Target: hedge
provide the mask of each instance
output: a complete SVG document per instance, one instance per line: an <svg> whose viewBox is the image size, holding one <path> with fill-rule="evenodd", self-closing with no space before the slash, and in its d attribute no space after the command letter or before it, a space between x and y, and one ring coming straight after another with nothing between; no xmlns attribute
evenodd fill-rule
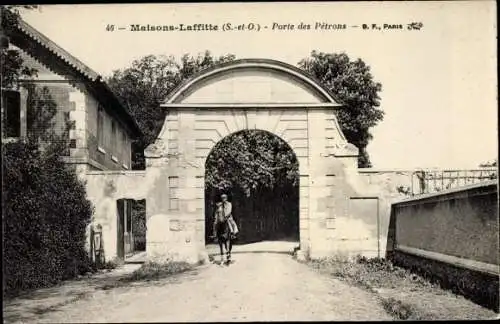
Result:
<svg viewBox="0 0 500 324"><path fill-rule="evenodd" d="M90 223L92 212L91 204L86 198L85 186L77 177L76 172L62 161L56 149L49 149L42 152L37 144L17 142L2 144L3 164L2 200L3 209L2 218L4 230L3 269L4 297L29 289L49 286L62 280L71 278L92 269L85 249L86 227Z"/></svg>

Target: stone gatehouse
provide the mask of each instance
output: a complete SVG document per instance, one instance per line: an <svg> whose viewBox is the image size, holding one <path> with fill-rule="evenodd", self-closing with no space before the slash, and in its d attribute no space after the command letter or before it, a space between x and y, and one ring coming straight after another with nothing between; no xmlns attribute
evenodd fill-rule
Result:
<svg viewBox="0 0 500 324"><path fill-rule="evenodd" d="M358 149L346 141L335 116L335 110L344 108L333 94L298 68L278 61L263 59L243 59L223 64L203 71L175 89L158 109L167 109L167 116L162 129L155 142L146 149L147 169L140 172L91 172L87 175L90 198L100 207L105 199L111 203L107 213L114 213L113 201L124 198L147 200L147 255L152 258L169 258L195 261L205 257L205 216L204 191L205 161L211 150L222 138L238 131L256 129L272 133L284 140L294 152L299 162L300 180L300 250L313 259L335 253L380 255L382 239L380 228L388 226L380 223L377 190L369 186L357 172ZM365 212L355 213L353 206L353 198L363 198ZM108 241L108 257L113 255L116 245L112 237ZM373 206L371 199L378 202Z"/></svg>

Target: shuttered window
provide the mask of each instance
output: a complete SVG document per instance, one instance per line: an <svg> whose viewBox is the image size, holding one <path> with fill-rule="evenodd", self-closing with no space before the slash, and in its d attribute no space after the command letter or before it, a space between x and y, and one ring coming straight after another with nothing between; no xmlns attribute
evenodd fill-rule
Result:
<svg viewBox="0 0 500 324"><path fill-rule="evenodd" d="M98 145L100 148L104 148L105 144L104 129L104 112L102 108L102 107L99 106L98 110L97 121L97 133Z"/></svg>
<svg viewBox="0 0 500 324"><path fill-rule="evenodd" d="M127 145L125 133L122 129L120 132L120 144L119 142L120 150L120 156L121 162L122 160L124 164L127 164L126 154L127 150L126 145Z"/></svg>

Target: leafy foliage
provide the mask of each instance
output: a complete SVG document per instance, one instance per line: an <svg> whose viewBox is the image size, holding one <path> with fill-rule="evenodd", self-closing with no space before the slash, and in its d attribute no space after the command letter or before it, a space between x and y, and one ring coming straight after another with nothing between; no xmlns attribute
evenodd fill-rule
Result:
<svg viewBox="0 0 500 324"><path fill-rule="evenodd" d="M30 77L36 75L36 69L30 68L23 65L23 61L20 55L19 51L11 49L9 50L2 50L0 60L1 58L1 81L2 87L11 89L16 88L18 84L17 81L24 77Z"/></svg>
<svg viewBox="0 0 500 324"><path fill-rule="evenodd" d="M206 185L206 225L211 226L213 207L213 202L219 199L221 193L229 193L233 204L235 218L240 227L239 242L250 242L266 239L297 239L298 233L298 203L299 169L298 160L288 144L278 137L265 131L257 130L244 130L223 138L212 150L207 158L205 175Z"/></svg>
<svg viewBox="0 0 500 324"><path fill-rule="evenodd" d="M85 186L77 177L76 172L63 161L62 157L68 154L68 137L71 126L67 115L65 126L61 132L56 130L54 121L57 111L57 105L46 87L39 88L30 83L23 83L28 91L27 108L27 138L23 141L2 143L2 195L2 220L4 231L3 261L4 265L4 296L13 294L28 289L48 286L61 280L72 278L81 273L93 270L85 250L86 228L90 221L92 213L92 206L86 198ZM2 87L13 89L19 88L19 79L34 76L36 71L25 66L19 51L2 48L1 54L2 72ZM1 7L2 27L8 32L18 18L17 8L12 6ZM58 208L53 208L56 201Z"/></svg>
<svg viewBox="0 0 500 324"><path fill-rule="evenodd" d="M85 251L86 228L92 215L92 207L87 199L84 185L77 177L75 172L61 158L69 153L68 135L71 124L67 119L63 133L58 133L54 128L54 118L57 112L57 106L47 87L39 88L28 84L29 92L27 106L27 137L24 142L2 143L3 159L3 174L2 191L4 200L2 217L4 229L4 268L6 293L10 294L27 289L42 287L73 277L83 272L91 270L90 261ZM54 202L58 203L58 208L54 209Z"/></svg>
<svg viewBox="0 0 500 324"><path fill-rule="evenodd" d="M299 67L310 73L314 77L334 93L347 107L337 111L337 117L342 130L348 141L358 147L360 151L358 163L358 167L371 167L366 147L372 138L369 129L374 126L383 119L383 111L377 108L380 106L380 99L378 95L382 88L381 84L374 81L369 66L360 59L352 62L346 53L334 54L313 51L310 57L299 61Z"/></svg>
<svg viewBox="0 0 500 324"><path fill-rule="evenodd" d="M196 56L184 55L178 63L173 56L161 56L149 55L133 62L131 67L123 70L116 70L107 81L110 87L121 100L128 110L137 121L144 134L142 139L134 145L134 169L144 168L143 150L154 141L161 129L166 115L164 110L159 107L171 91L182 82L201 70L223 62L234 60L234 55L226 55L215 58L207 51Z"/></svg>
<svg viewBox="0 0 500 324"><path fill-rule="evenodd" d="M480 164L479 167L494 167L498 166L498 161L499 160L495 159L494 160L486 162Z"/></svg>
<svg viewBox="0 0 500 324"><path fill-rule="evenodd" d="M238 132L222 139L213 149L206 161L206 181L207 185L222 191L230 191L239 187L248 197L253 192L266 188L273 188L287 182L297 187L299 181L298 162L293 152L285 142L276 136L264 131L253 130Z"/></svg>
<svg viewBox="0 0 500 324"><path fill-rule="evenodd" d="M29 140L40 144L55 143L59 143L63 146L68 146L69 132L73 125L74 121L69 121L69 115L64 116L65 122L62 131L55 128L56 126L55 118L57 114L58 110L57 104L53 98L48 87L38 87L31 83L25 83L24 86L28 90L27 103L27 114L26 118L27 130L27 136ZM64 155L68 155L66 149Z"/></svg>
<svg viewBox="0 0 500 324"><path fill-rule="evenodd" d="M36 75L37 71L36 70L23 65L23 61L20 55L19 51L7 48L8 44L7 39L2 34L2 48L0 60L1 74L1 83L2 87L12 89L17 87L17 81L23 77L30 77ZM21 6L7 5L7 6L0 6L2 30L7 34L11 32L16 25L19 18L19 8L29 9L33 9L38 6L29 5Z"/></svg>
<svg viewBox="0 0 500 324"><path fill-rule="evenodd" d="M64 163L59 154L53 154L58 151L57 147L51 147L42 153L37 144L32 142L16 142L3 144L3 181L2 185L3 201L2 219L4 228L4 286L7 294L27 289L47 286L56 282L73 277L90 269L84 246L85 242L85 229L91 218L92 210L90 203L86 198L85 187L78 179L75 172ZM56 201L58 208L53 208Z"/></svg>
<svg viewBox="0 0 500 324"><path fill-rule="evenodd" d="M147 225L146 218L146 200L141 200L137 201L133 201L132 206L132 225L134 236L134 250L146 251L146 230L147 232L146 223Z"/></svg>

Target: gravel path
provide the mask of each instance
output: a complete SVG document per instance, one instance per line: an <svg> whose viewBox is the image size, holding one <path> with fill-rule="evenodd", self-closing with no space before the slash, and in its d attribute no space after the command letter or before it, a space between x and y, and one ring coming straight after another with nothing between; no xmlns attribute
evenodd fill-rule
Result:
<svg viewBox="0 0 500 324"><path fill-rule="evenodd" d="M372 294L334 279L330 279L295 261L288 255L272 253L235 253L232 258L236 261L228 267L214 264L205 265L195 270L158 281L136 283L129 286L94 291L81 298L38 313L35 322L163 322L284 321L377 320L391 320Z"/></svg>

